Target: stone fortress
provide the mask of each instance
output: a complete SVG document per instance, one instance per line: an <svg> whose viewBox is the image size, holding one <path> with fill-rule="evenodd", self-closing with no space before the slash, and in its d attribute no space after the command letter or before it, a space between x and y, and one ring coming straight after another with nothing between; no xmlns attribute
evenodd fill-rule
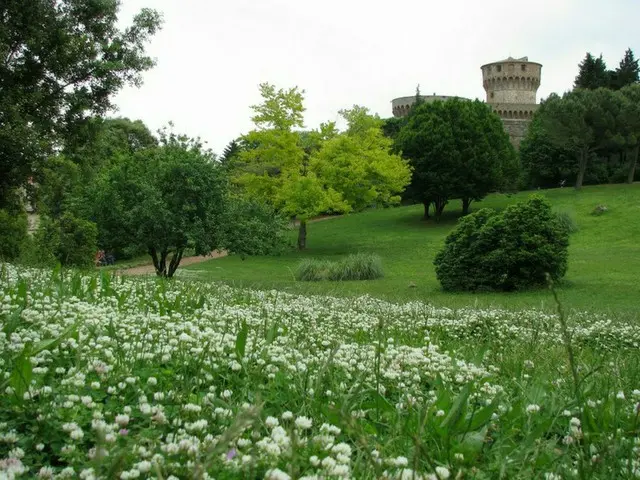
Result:
<svg viewBox="0 0 640 480"><path fill-rule="evenodd" d="M516 58L510 57L504 60L486 64L481 67L484 89L486 93L486 102L502 119L505 129L516 149L526 134L527 128L538 106L536 96L540 84L542 64L528 61L528 57ZM415 100L415 96L402 97L392 100L392 112L395 117L401 117L407 115ZM435 95L421 96L425 102L430 102L462 97Z"/></svg>

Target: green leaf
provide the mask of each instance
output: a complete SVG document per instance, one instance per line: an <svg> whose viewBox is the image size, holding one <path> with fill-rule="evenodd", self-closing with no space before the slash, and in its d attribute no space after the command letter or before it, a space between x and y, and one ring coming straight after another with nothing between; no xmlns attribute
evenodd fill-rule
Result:
<svg viewBox="0 0 640 480"><path fill-rule="evenodd" d="M440 425L440 428L449 429L455 426L462 416L470 393L470 386L468 383L461 391L456 398L450 410Z"/></svg>
<svg viewBox="0 0 640 480"><path fill-rule="evenodd" d="M14 391L19 400L22 401L24 393L27 391L32 378L32 367L28 347L27 346L16 360L10 376L10 385Z"/></svg>
<svg viewBox="0 0 640 480"><path fill-rule="evenodd" d="M243 321L242 326L238 333L236 340L236 353L239 360L244 358L247 339L248 333L248 327L246 321Z"/></svg>

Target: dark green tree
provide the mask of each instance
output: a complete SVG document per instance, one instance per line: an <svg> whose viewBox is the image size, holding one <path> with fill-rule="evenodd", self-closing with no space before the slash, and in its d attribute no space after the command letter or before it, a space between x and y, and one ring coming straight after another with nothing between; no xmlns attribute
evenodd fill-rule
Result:
<svg viewBox="0 0 640 480"><path fill-rule="evenodd" d="M627 49L623 58L620 62L619 66L612 75L612 88L616 89L620 89L628 85L637 84L640 80L639 74L640 70L638 60L634 58L634 54L631 48Z"/></svg>
<svg viewBox="0 0 640 480"><path fill-rule="evenodd" d="M575 79L574 88L595 89L603 87L607 88L610 85L611 75L601 55L597 58L590 53L587 53L585 57L579 65L579 72Z"/></svg>
<svg viewBox="0 0 640 480"><path fill-rule="evenodd" d="M126 249L145 250L151 257L158 276L173 277L187 247L194 249L196 254L207 254L217 248L221 248L225 208L226 182L222 169L213 160L210 153L203 150L198 141L174 134L163 133L159 147L142 150L113 166L98 179L94 189L93 208L100 235L99 245L113 251Z"/></svg>
<svg viewBox="0 0 640 480"><path fill-rule="evenodd" d="M588 164L598 150L602 149L611 138L611 133L615 131L616 125L615 113L607 110L608 106L616 105L612 100L613 92L604 88L593 91L580 89L566 93L563 97L551 96L539 110L537 115L548 137L553 145L565 151L572 152L576 159L575 166L576 177L575 188L580 189L583 185Z"/></svg>
<svg viewBox="0 0 640 480"><path fill-rule="evenodd" d="M229 165L238 155L240 153L241 149L240 143L235 139L226 146L220 159L221 163L225 165Z"/></svg>
<svg viewBox="0 0 640 480"><path fill-rule="evenodd" d="M11 190L24 185L33 172L34 167L72 136L91 113L101 114L112 108L112 96L126 84L140 84L140 73L152 67L155 62L143 52L145 44L158 29L161 22L159 14L153 10L143 9L135 17L131 25L123 29L117 28L119 0L32 0L27 5L21 0L5 0L0 5L0 137L0 206L9 199Z"/></svg>
<svg viewBox="0 0 640 480"><path fill-rule="evenodd" d="M423 203L425 210L425 218L429 218L429 208L432 203L435 207L435 216L439 219L449 199L462 198L465 204L465 214L471 201L480 199L490 192L502 189L508 184L516 182L512 177L517 170L515 154L498 116L491 112L488 106L482 103L454 99L442 102L425 103L413 109L408 116L406 124L399 133L396 144L413 168L412 180L407 193L414 201Z"/></svg>

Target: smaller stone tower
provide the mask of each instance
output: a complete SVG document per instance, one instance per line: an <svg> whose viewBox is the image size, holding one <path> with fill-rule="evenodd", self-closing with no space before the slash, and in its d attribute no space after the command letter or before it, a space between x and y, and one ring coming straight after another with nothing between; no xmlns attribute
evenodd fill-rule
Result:
<svg viewBox="0 0 640 480"><path fill-rule="evenodd" d="M513 144L518 147L525 135L529 123L538 107L536 96L537 91L540 85L542 64L528 61L528 57L516 58L510 57L504 60L487 64L482 66L483 84L487 96L486 101L501 118Z"/></svg>

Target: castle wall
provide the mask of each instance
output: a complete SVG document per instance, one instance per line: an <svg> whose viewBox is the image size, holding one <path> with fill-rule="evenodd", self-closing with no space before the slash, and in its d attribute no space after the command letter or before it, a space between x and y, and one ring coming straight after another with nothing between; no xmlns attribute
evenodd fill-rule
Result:
<svg viewBox="0 0 640 480"><path fill-rule="evenodd" d="M517 150L519 147L521 142L525 137L531 120L513 119L503 118L502 120L505 130L508 134L511 142Z"/></svg>

